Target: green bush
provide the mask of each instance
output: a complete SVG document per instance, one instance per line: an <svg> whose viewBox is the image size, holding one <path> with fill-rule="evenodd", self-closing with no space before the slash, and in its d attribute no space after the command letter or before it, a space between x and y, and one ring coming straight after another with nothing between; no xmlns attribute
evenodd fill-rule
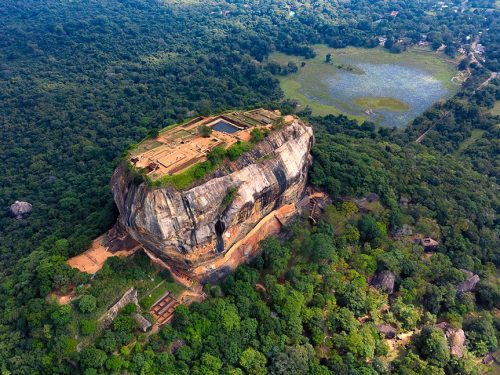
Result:
<svg viewBox="0 0 500 375"><path fill-rule="evenodd" d="M221 202L220 211L223 211L231 204L235 197L237 192L237 188L232 187L227 190L226 194Z"/></svg>
<svg viewBox="0 0 500 375"><path fill-rule="evenodd" d="M89 335L94 334L97 328L97 324L95 320L91 319L85 319L81 321L80 326L80 330L83 335Z"/></svg>
<svg viewBox="0 0 500 375"><path fill-rule="evenodd" d="M226 150L226 154L228 158L232 161L233 161L239 158L242 154L251 150L252 149L252 145L250 143L246 142L237 141L236 143L231 146Z"/></svg>
<svg viewBox="0 0 500 375"><path fill-rule="evenodd" d="M96 306L96 299L94 296L90 295L86 295L82 296L79 302L79 308L81 312L85 313L89 313L95 310Z"/></svg>
<svg viewBox="0 0 500 375"><path fill-rule="evenodd" d="M208 137L210 136L212 132L212 128L209 127L205 125L200 125L198 128L198 133L203 137Z"/></svg>

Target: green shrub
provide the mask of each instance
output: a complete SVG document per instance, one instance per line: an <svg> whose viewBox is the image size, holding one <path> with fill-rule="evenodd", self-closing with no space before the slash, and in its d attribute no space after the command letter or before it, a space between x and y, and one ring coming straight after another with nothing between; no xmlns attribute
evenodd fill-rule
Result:
<svg viewBox="0 0 500 375"><path fill-rule="evenodd" d="M237 159L244 153L251 150L252 149L252 145L250 143L246 142L237 141L236 143L231 146L226 150L226 154L228 158L232 161L236 160Z"/></svg>
<svg viewBox="0 0 500 375"><path fill-rule="evenodd" d="M122 309L122 313L126 315L130 315L136 312L137 310L137 306L135 304L131 303L129 303Z"/></svg>
<svg viewBox="0 0 500 375"><path fill-rule="evenodd" d="M251 142L253 143L257 143L264 139L268 134L268 132L267 130L263 130L258 128L254 128L251 132Z"/></svg>
<svg viewBox="0 0 500 375"><path fill-rule="evenodd" d="M95 320L91 319L85 319L81 321L80 326L80 330L83 335L89 335L94 334L97 328L97 324Z"/></svg>
<svg viewBox="0 0 500 375"><path fill-rule="evenodd" d="M153 129L149 130L147 134L147 138L155 139L156 138L159 136L159 129Z"/></svg>
<svg viewBox="0 0 500 375"><path fill-rule="evenodd" d="M230 189L229 187L221 203L220 210L221 211L223 211L231 204L235 197L237 192L237 188L231 187Z"/></svg>
<svg viewBox="0 0 500 375"><path fill-rule="evenodd" d="M200 125L198 128L198 133L203 137L208 137L210 136L212 132L212 128L209 127L205 125Z"/></svg>
<svg viewBox="0 0 500 375"><path fill-rule="evenodd" d="M90 295L83 295L79 302L79 308L81 312L85 313L89 313L95 310L96 306L96 299L94 296Z"/></svg>

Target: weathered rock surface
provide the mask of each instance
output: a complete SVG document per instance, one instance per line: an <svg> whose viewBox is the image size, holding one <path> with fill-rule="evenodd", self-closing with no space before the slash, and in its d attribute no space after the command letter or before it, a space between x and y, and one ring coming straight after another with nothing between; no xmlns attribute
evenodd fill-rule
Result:
<svg viewBox="0 0 500 375"><path fill-rule="evenodd" d="M466 338L463 330L459 328L453 328L449 323L445 322L437 323L436 327L442 330L448 342L450 348L450 352L453 356L462 357L464 353L465 341Z"/></svg>
<svg viewBox="0 0 500 375"><path fill-rule="evenodd" d="M32 205L30 203L23 201L17 201L11 205L10 208L10 215L16 219L22 219L24 218L31 213L32 209Z"/></svg>
<svg viewBox="0 0 500 375"><path fill-rule="evenodd" d="M394 327L388 324L380 324L382 325L377 325L376 327L379 333L380 333L387 339L393 339L396 337L397 333L397 329Z"/></svg>
<svg viewBox="0 0 500 375"><path fill-rule="evenodd" d="M394 294L395 275L393 272L386 270L383 271L381 271L375 275L372 281L372 285L382 290L383 290L389 294Z"/></svg>
<svg viewBox="0 0 500 375"><path fill-rule="evenodd" d="M171 187L151 189L144 183L137 184L126 172L126 167L122 165L116 169L112 179L112 191L120 213L118 223L138 242L182 276L202 279L219 271L226 264L222 260L230 250L260 223L262 219L279 209L297 202L304 193L311 158L310 153L314 138L312 129L296 118L288 125L270 134L251 151L220 169L202 183L185 191L179 191ZM226 208L222 201L230 189L237 189L234 197ZM233 264L243 261L232 259Z"/></svg>
<svg viewBox="0 0 500 375"><path fill-rule="evenodd" d="M456 289L458 293L464 293L473 291L480 280L480 277L476 274L464 269L460 269L466 275L467 279L460 283L456 286Z"/></svg>

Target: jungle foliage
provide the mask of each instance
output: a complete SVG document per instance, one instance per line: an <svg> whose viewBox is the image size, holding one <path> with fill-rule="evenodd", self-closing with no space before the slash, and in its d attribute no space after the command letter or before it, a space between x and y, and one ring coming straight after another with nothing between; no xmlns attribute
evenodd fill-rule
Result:
<svg viewBox="0 0 500 375"><path fill-rule="evenodd" d="M499 291L494 267L499 265L498 232L498 120L488 113L498 96L497 82L482 90L474 91L489 73L478 66L470 66L474 74L461 94L430 109L403 133L366 123L360 126L344 117L308 118L317 131L311 183L329 192L338 204L327 209L322 222L313 229L303 222L289 229L288 240L270 239L264 245L264 254L250 267L245 265L221 285L208 286L209 300L188 310L180 306L173 326L167 326L148 339L138 332L127 309L104 331L97 318L119 294L134 284L143 296L161 279L143 257L111 261L89 282L89 277L70 268L64 260L86 249L92 240L111 226L117 215L108 182L121 154L129 145L183 119L236 108L277 107L288 113L296 110L296 103L285 101L265 57L275 50L306 57L314 55L310 44L325 43L333 47L376 47L379 34L388 36L387 48L399 53L404 41L415 44L425 34L435 47L445 42L449 54L481 29L488 69L498 71L498 14L492 1L476 0L462 12L436 11L433 0L276 2L256 1L198 2L194 1L104 0L100 1L16 0L3 3L0 15L0 205L6 209L0 214L0 368L3 373L112 373L275 374L328 373L371 374L389 371L404 374L477 373L470 355L483 355L497 346L499 321L487 311L499 306ZM413 339L411 349L388 369L383 359L388 350L374 326L383 320L401 331L429 327ZM393 239L394 231L405 223L442 241L437 253L423 261L421 250ZM447 354L442 335L432 327L438 317L466 330L469 354L459 360ZM398 296L386 313L379 309L388 296L368 288L368 278L381 269L394 271ZM345 196L363 196L370 192L380 194L382 205L372 212L362 213L340 203ZM463 277L460 267L477 273L482 279L475 294L456 295L450 291ZM33 212L26 220L12 220L6 208L17 199L33 203ZM77 300L61 307L47 295L52 291L67 292L76 286ZM482 136L463 150L455 151L477 129L483 130ZM421 145L413 144L418 135L433 126ZM369 312L372 318L364 325L358 320ZM263 284L265 292L255 290L255 283ZM307 107L298 113L308 119Z"/></svg>

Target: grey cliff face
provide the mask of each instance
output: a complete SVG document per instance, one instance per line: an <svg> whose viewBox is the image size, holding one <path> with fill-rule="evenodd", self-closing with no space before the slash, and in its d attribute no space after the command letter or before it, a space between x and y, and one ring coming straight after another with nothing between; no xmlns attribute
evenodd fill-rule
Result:
<svg viewBox="0 0 500 375"><path fill-rule="evenodd" d="M243 155L236 162L229 162L200 184L185 191L179 191L171 187L152 189L144 183L136 184L126 172L126 168L122 165L116 169L112 178L112 192L120 213L118 221L130 234L146 248L169 265L190 276L195 266L213 264L214 271L217 267L216 261L224 255L230 247L245 236L264 217L281 206L297 202L304 193L311 158L310 153L314 140L312 129L296 118L291 124L273 132L256 146L253 150ZM227 207L223 207L223 200L230 189L235 190L234 197Z"/></svg>

